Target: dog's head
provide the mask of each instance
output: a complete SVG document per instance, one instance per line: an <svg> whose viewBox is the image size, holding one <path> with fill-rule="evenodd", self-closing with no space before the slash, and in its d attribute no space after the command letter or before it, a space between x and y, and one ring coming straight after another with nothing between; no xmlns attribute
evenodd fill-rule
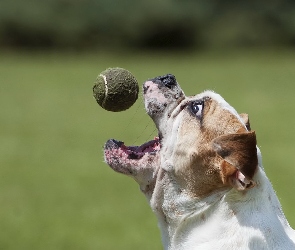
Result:
<svg viewBox="0 0 295 250"><path fill-rule="evenodd" d="M162 183L156 190L165 189L172 183L180 190L194 197L205 197L221 189L234 187L238 190L246 190L255 185L253 178L258 165L255 132L251 130L247 114L240 115L219 95L209 90L194 96L186 97L172 74L148 80L143 86L146 112L153 119L160 135L153 140L137 147L126 147L122 141L110 140L105 144L105 160L114 170L133 177L140 185L141 189L150 199L153 194L157 182L165 179L166 184Z"/></svg>

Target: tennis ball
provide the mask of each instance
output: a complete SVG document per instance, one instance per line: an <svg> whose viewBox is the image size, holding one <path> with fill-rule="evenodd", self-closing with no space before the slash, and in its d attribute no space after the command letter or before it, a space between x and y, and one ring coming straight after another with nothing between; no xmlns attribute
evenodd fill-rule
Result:
<svg viewBox="0 0 295 250"><path fill-rule="evenodd" d="M125 110L129 108L134 104L138 97L139 88L138 83L136 79L129 71L122 68L109 68L104 71L100 73L96 79L95 83L93 87L93 95L99 105L106 110L110 111L117 112Z"/></svg>

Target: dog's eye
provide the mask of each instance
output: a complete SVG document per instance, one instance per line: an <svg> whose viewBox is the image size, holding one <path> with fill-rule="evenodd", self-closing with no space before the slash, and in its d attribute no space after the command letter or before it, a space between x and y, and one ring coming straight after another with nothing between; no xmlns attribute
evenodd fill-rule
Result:
<svg viewBox="0 0 295 250"><path fill-rule="evenodd" d="M193 102L191 104L191 109L192 113L198 117L201 117L202 115L203 106L203 102L197 101Z"/></svg>

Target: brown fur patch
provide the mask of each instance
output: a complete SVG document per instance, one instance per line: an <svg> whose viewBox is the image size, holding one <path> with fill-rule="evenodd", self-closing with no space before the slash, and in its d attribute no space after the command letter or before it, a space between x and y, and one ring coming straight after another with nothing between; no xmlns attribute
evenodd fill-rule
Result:
<svg viewBox="0 0 295 250"><path fill-rule="evenodd" d="M247 177L252 180L258 165L257 151L256 146L256 138L255 131L251 131L253 132L240 133L225 135L219 137L213 140L213 147L217 154L237 168Z"/></svg>
<svg viewBox="0 0 295 250"><path fill-rule="evenodd" d="M209 98L205 100L202 119L200 120L194 117L188 112L184 115L182 124L180 125L177 143L175 146L174 155L175 173L179 183L183 189L195 196L199 197L203 197L216 190L232 184L229 178L235 176L235 172L239 170L247 177L251 179L255 172L258 162L256 153L256 141L255 132L248 132L243 123L233 114L219 105L215 100ZM248 116L244 116L245 123L249 122ZM247 124L248 128L250 128L250 124Z"/></svg>
<svg viewBox="0 0 295 250"><path fill-rule="evenodd" d="M225 184L229 184L229 177L235 174L237 170L234 166L224 160L223 160L221 164L221 171L220 173L222 181Z"/></svg>

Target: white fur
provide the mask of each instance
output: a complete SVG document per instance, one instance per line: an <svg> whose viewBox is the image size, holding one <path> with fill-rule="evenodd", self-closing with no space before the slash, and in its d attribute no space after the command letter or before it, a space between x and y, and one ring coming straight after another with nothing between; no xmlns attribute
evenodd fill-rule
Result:
<svg viewBox="0 0 295 250"><path fill-rule="evenodd" d="M260 150L257 146L258 167L255 173L256 161L255 150L249 151L254 162L253 174L249 177L254 185L237 188L225 179L223 174L225 159L213 151L212 142L220 136L236 133L242 129L247 136L256 133L248 131L246 126L247 120L243 120L234 108L227 103L221 96L211 91L207 91L192 97L186 97L180 88L178 84L166 89L162 83L160 87L157 81L150 80L144 84L145 106L147 112L155 122L161 138L161 149L151 154L147 153L138 160L130 159L126 149L117 144L112 148L113 143L109 143L105 148L105 160L114 170L133 177L138 183L142 191L146 196L152 209L157 216L162 236L163 245L165 250L264 250L290 250L295 249L295 232L289 225L282 211L281 206L272 186L263 169ZM204 114L204 122L192 112L190 105L203 99L202 105L207 110ZM236 172L229 172L226 177L237 178L246 184L251 183L237 166L233 166ZM251 137L253 143L248 147L255 148L255 137ZM235 154L236 160L241 159ZM205 106L205 100L210 100Z"/></svg>
<svg viewBox="0 0 295 250"><path fill-rule="evenodd" d="M261 167L256 174L255 181L259 182L259 187L254 188L247 192L245 196L241 198L237 190L233 189L229 191L211 196L201 201L190 201L191 207L185 211L183 215L174 222L169 223L170 231L169 239L163 240L166 242L165 249L174 250L191 250L200 249L204 250L219 249L253 249L257 250L270 249L281 249L287 250L295 249L295 243L294 230L291 229L283 213L279 202L271 185ZM181 200L185 200L185 197L171 197L172 199ZM204 221L200 220L203 214L205 217ZM166 232L166 227L160 229Z"/></svg>
<svg viewBox="0 0 295 250"><path fill-rule="evenodd" d="M179 192L177 183L173 181L173 176L167 177L158 182L155 189L160 188L165 188L163 197L152 197L151 201L151 206L158 217L164 246L165 250L200 250L249 249L253 250L276 249L288 250L295 249L295 232L289 225L282 211L281 206L275 193L263 169L260 152L257 147L259 167L253 179L256 183L255 187L243 193L233 188L228 190L220 191L203 199L193 198L184 192ZM180 109L176 108L173 112L170 119L162 123L168 127L169 137L163 142L164 146L161 153L162 167L167 171L172 171L173 167L173 163L171 158L173 146L176 142L177 138L177 130L181 120ZM243 125L242 120L234 108L229 105L221 96L211 91L206 91L201 94L194 97L196 99L208 96L218 102L224 109L229 111L237 117ZM156 208L160 198L163 198L163 212L159 212ZM189 98L182 101L188 102Z"/></svg>

